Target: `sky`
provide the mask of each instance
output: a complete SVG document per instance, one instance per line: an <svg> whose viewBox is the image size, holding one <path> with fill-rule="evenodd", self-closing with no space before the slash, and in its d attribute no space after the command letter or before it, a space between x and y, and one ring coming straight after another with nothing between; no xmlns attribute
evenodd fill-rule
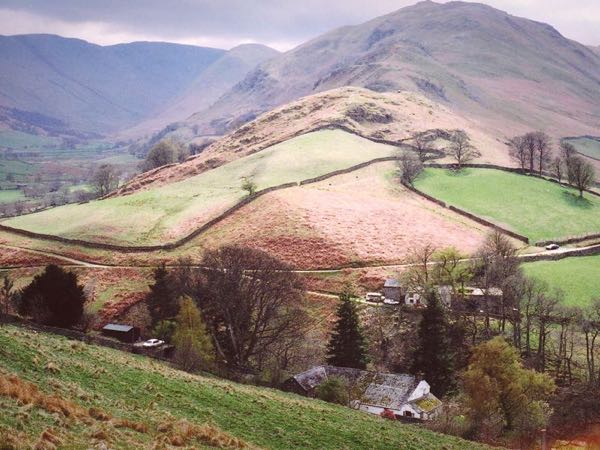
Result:
<svg viewBox="0 0 600 450"><path fill-rule="evenodd" d="M102 45L136 41L165 41L223 48L227 49L243 43L260 43L285 51L309 39L339 26L357 24L415 3L417 0L0 0L0 34L48 33L79 38ZM554 26L565 36L588 45L600 45L600 0L479 0L485 3L513 14L548 23Z"/></svg>

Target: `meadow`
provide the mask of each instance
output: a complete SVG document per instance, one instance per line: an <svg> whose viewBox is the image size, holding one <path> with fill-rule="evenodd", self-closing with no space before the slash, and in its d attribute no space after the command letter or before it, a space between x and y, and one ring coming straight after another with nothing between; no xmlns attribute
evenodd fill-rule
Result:
<svg viewBox="0 0 600 450"><path fill-rule="evenodd" d="M582 200L575 189L537 178L493 169L464 169L458 172L436 168L427 168L414 183L417 188L434 197L505 227L530 238L531 242L564 238L574 236L600 232L600 198L587 193Z"/></svg>
<svg viewBox="0 0 600 450"><path fill-rule="evenodd" d="M578 152L582 154L596 159L600 159L600 138L587 137L583 137L567 138L565 141L575 146Z"/></svg>
<svg viewBox="0 0 600 450"><path fill-rule="evenodd" d="M590 304L593 299L600 298L600 286L599 282L600 266L600 254L595 256L577 257L566 258L558 261L541 261L523 264L523 269L528 276L544 281L552 288L559 289L564 292L564 304L568 306L575 306L584 307Z"/></svg>
<svg viewBox="0 0 600 450"><path fill-rule="evenodd" d="M178 371L161 362L107 348L88 345L43 333L34 333L8 325L0 327L0 416L0 440L5 443L15 442L21 446L33 447L38 442L47 440L41 448L87 449L103 441L110 449L165 448L164 444L198 448L254 448L285 449L296 448L313 449L333 448L356 449L472 449L484 447L477 444L434 433L420 427L387 420L354 410L269 389L238 384L209 376L193 375Z"/></svg>
<svg viewBox="0 0 600 450"><path fill-rule="evenodd" d="M375 143L352 134L337 130L324 130L303 135L182 181L124 196L91 202L83 205L68 205L39 213L7 220L7 225L32 231L67 237L122 244L160 244L178 239L243 199L246 193L241 187L244 177L252 178L259 190L285 183L296 182L355 165L375 158L394 155L396 147Z"/></svg>

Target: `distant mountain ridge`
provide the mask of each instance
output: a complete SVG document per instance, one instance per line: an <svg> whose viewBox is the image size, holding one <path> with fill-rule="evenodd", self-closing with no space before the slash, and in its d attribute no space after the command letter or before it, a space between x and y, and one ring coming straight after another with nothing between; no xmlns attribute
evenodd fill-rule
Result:
<svg viewBox="0 0 600 450"><path fill-rule="evenodd" d="M36 114L61 127L80 131L102 133L112 132L133 126L151 117L157 116L195 83L199 76L213 64L229 54L221 49L157 42L138 42L108 46L100 46L77 39L65 38L53 35L20 35L16 36L0 36L0 56L2 63L0 74L0 106L4 110L5 123L37 124L28 122L26 117ZM248 66L238 68L243 71L241 79L250 68L252 57L248 57ZM256 57L257 64L264 59ZM200 103L198 109L204 107L205 103Z"/></svg>
<svg viewBox="0 0 600 450"><path fill-rule="evenodd" d="M343 27L320 36L259 66L208 110L198 112L187 122L202 134L223 133L242 120L251 119L263 112L303 96L346 85L365 87L378 91L410 90L420 92L463 113L478 117L494 130L517 130L532 127L567 133L586 132L600 124L600 56L589 48L566 38L549 25L514 16L482 4L459 2L441 4L425 1L360 25Z"/></svg>

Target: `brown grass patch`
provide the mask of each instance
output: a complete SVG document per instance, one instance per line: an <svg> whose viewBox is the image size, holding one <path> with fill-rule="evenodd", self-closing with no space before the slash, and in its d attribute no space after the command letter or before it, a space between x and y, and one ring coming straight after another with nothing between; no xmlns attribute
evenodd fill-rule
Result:
<svg viewBox="0 0 600 450"><path fill-rule="evenodd" d="M38 441L34 446L34 450L54 450L58 448L62 444L62 440L60 438L57 434L56 430L50 429L46 429L41 435Z"/></svg>
<svg viewBox="0 0 600 450"><path fill-rule="evenodd" d="M208 424L200 425L193 424L185 420L180 420L176 422L165 422L159 425L158 430L160 434L157 440L159 444L166 444L178 447L184 446L194 441L217 448L236 449L247 449L254 448L241 439L229 435L213 425Z"/></svg>
<svg viewBox="0 0 600 450"><path fill-rule="evenodd" d="M131 421L126 419L116 419L111 422L115 428L128 428L137 432L146 434L149 430L148 426L144 423Z"/></svg>
<svg viewBox="0 0 600 450"><path fill-rule="evenodd" d="M86 415L85 410L74 403L55 395L48 395L42 392L33 384L22 380L15 376L8 376L0 373L0 395L6 396L14 399L23 405L34 405L43 409L51 413L58 413L66 417L81 417Z"/></svg>

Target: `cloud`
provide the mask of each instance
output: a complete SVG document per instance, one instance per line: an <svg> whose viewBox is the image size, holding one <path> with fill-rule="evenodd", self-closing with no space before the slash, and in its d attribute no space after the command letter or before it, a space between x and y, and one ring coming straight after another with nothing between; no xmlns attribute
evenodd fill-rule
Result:
<svg viewBox="0 0 600 450"><path fill-rule="evenodd" d="M292 1L270 0L104 0L100 1L62 0L0 0L0 28L3 34L48 33L80 38L103 45L140 40L167 41L224 48L229 48L241 43L258 42L284 50L338 26L360 23L415 2L411 0L315 0ZM482 0L486 3L514 14L550 23L567 36L585 43L600 44L600 3L596 0L577 0L577 7L573 7L573 0Z"/></svg>

